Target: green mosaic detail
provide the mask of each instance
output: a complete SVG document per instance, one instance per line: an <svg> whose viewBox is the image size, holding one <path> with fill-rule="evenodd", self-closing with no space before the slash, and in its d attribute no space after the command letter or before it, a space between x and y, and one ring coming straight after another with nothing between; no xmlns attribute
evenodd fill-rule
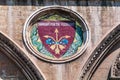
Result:
<svg viewBox="0 0 120 80"><path fill-rule="evenodd" d="M51 15L46 15L39 18L39 20L73 20L68 17L63 15L53 14L49 14Z"/></svg>
<svg viewBox="0 0 120 80"><path fill-rule="evenodd" d="M62 57L65 58L65 57L73 55L76 51L77 52L78 49L81 45L82 47L83 39L83 32L81 28L81 27L77 21L76 22L76 28L75 39L73 40L75 40L71 45L70 47ZM33 45L34 46L35 46L38 51L47 56L53 58L54 56L48 51L47 51L41 42L38 36L37 25L38 24L35 24L32 29L30 39L31 37L31 41ZM49 21L54 20L60 20L63 21L61 20L65 21L70 20L68 21L73 20L67 16L64 16L56 14L51 14L49 15L43 16L38 19L41 20L51 20Z"/></svg>
<svg viewBox="0 0 120 80"><path fill-rule="evenodd" d="M37 50L43 54L44 54L50 57L53 57L51 53L50 55L50 51L49 53L42 44L41 41L38 41L38 37L39 39L38 34L37 28L38 27L34 26L31 32L31 41L33 45L34 46L38 49Z"/></svg>
<svg viewBox="0 0 120 80"><path fill-rule="evenodd" d="M82 36L83 33L81 29L82 28L77 25L76 27L76 31L75 36L76 41L72 43L70 47L67 51L62 57L65 57L73 55L78 49L78 47L80 47L82 45L83 41L83 34ZM34 26L31 32L31 41L33 45L34 46L38 49L37 50L43 54L47 55L45 56L53 57L53 56L50 52L46 50L44 46L42 45L41 41L38 40L39 37L38 36L37 28L38 27Z"/></svg>

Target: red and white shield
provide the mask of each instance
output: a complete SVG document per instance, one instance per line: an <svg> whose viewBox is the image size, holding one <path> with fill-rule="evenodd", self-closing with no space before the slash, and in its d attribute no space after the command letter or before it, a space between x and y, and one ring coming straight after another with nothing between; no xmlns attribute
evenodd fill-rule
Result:
<svg viewBox="0 0 120 80"><path fill-rule="evenodd" d="M40 21L38 24L38 33L41 41L45 48L53 55L57 58L60 58L69 48L73 42L75 35L75 22L73 21Z"/></svg>

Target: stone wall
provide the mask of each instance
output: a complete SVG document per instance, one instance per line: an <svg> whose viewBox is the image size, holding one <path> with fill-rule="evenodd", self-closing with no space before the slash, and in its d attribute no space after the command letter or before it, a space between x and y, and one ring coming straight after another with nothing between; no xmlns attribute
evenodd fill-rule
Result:
<svg viewBox="0 0 120 80"><path fill-rule="evenodd" d="M63 5L68 8L78 12L83 18L86 22L90 30L91 34L90 36L91 38L87 49L86 52L77 59L73 61L67 63L61 64L56 64L48 63L38 59L28 52L27 55L30 56L33 61L39 68L44 75L47 80L76 80L79 78L80 74L80 72L85 63L90 55L91 51L95 50L94 49L97 45L102 39L111 29L119 24L120 20L120 1L116 1L112 0L106 1L96 0L92 1L86 0L87 1L71 0L37 0L1 0L0 3L0 31L4 32L7 35L25 50L27 51L27 50L24 46L22 36L22 32L24 24L29 15L35 11L36 10L42 8L46 6L55 5ZM103 75L105 76L99 76L102 77L107 77L107 75ZM100 68L99 71L103 71L104 70ZM101 80L106 80L106 78L104 78ZM96 78L93 78L93 80L96 80Z"/></svg>

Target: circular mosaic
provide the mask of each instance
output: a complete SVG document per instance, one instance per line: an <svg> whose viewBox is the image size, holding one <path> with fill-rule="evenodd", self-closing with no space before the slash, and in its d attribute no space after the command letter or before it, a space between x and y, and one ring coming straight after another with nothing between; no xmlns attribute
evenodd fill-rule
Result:
<svg viewBox="0 0 120 80"><path fill-rule="evenodd" d="M25 26L24 24L23 37L26 46L29 50L29 51L37 57L41 59L46 61L58 63L65 62L72 60L80 56L85 50L87 46L89 36L89 32L88 28L86 24L79 14L69 9L62 7L48 7L46 8L40 9L36 11L31 15L30 16L26 21Z"/></svg>

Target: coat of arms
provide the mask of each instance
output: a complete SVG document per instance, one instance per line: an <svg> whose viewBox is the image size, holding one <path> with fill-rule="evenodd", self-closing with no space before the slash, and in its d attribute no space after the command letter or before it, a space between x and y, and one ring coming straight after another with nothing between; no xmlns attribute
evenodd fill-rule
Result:
<svg viewBox="0 0 120 80"><path fill-rule="evenodd" d="M35 26L32 31L31 36L31 40L33 45L36 46L37 50L42 53L50 57L60 58L62 57L66 57L74 54L82 44L82 38L83 40L82 31L81 29L78 25L77 27L74 21L39 21Z"/></svg>
<svg viewBox="0 0 120 80"><path fill-rule="evenodd" d="M29 17L26 22L24 26L23 35L24 42L26 46L29 50L32 53L37 57L41 59L49 62L53 62L57 63L66 62L74 59L81 55L85 50L87 48L88 38L89 38L88 35L89 32L86 24L80 15L73 11L69 9L62 7L49 7L51 8L47 8L38 10Z"/></svg>
<svg viewBox="0 0 120 80"><path fill-rule="evenodd" d="M75 23L71 21L42 21L38 23L38 31L40 39L42 42L42 43L47 50L53 55L57 58L61 57L68 49L71 45L73 42L75 35Z"/></svg>

